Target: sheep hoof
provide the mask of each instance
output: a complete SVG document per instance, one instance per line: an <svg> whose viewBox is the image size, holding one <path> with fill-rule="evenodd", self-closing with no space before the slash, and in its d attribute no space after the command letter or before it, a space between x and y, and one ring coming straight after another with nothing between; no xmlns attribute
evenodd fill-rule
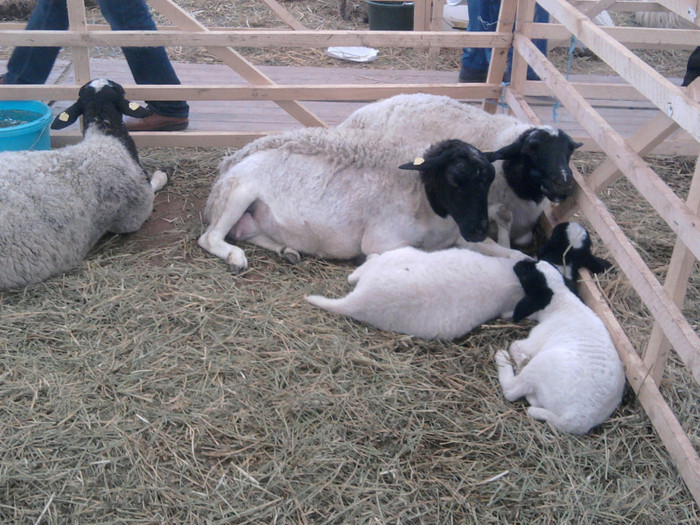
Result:
<svg viewBox="0 0 700 525"><path fill-rule="evenodd" d="M286 247L282 249L280 255L292 264L297 264L300 262L301 258L300 254L296 250Z"/></svg>
<svg viewBox="0 0 700 525"><path fill-rule="evenodd" d="M229 268L233 274L237 275L241 273L247 269L248 265L247 261L245 256L239 256L235 252L231 252L227 258L226 262Z"/></svg>
<svg viewBox="0 0 700 525"><path fill-rule="evenodd" d="M165 172L160 170L156 170L151 177L150 183L154 192L158 191L164 187L168 180L168 176Z"/></svg>

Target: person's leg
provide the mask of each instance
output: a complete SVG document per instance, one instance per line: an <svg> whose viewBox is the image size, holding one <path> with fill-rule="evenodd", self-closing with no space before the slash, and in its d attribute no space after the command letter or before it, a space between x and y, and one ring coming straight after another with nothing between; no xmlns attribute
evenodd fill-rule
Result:
<svg viewBox="0 0 700 525"><path fill-rule="evenodd" d="M534 13L533 22L538 23L549 23L549 15L547 11L538 4L536 4ZM544 39L533 39L533 43L545 56L547 52L547 41ZM506 73L504 76L504 81L509 82L510 80L510 71L512 63L512 56L513 50L510 48L508 55L507 68ZM540 80L539 76L528 66L526 76L527 80Z"/></svg>
<svg viewBox="0 0 700 525"><path fill-rule="evenodd" d="M177 85L181 83L174 70L164 47L122 47L123 51L135 81L138 84L164 84ZM98 0L99 6L105 18L113 30L157 30L156 25L145 2L141 0ZM179 119L188 118L189 108L185 101L146 101L150 109L158 115Z"/></svg>
<svg viewBox="0 0 700 525"><path fill-rule="evenodd" d="M463 48L463 53L461 61L460 82L481 82L485 81L490 61L491 50L487 48ZM473 0L468 2L468 10L469 20L467 31L483 32L495 30L498 19L498 15L500 8L500 2L495 2L492 0Z"/></svg>
<svg viewBox="0 0 700 525"><path fill-rule="evenodd" d="M7 72L3 79L6 84L42 84L46 82L61 47L16 47L13 52L7 64ZM38 0L29 20L25 30L64 30L68 28L68 16L66 4L66 0Z"/></svg>

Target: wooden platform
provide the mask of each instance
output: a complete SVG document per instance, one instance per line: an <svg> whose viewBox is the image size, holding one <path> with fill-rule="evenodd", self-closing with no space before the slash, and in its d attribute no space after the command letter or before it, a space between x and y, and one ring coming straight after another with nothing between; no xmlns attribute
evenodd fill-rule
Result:
<svg viewBox="0 0 700 525"><path fill-rule="evenodd" d="M271 101L218 101L190 101L190 126L184 133L195 137L198 132L209 131L259 133L273 133L301 127L297 121ZM277 84L310 85L328 83L339 84L374 84L378 86L392 83L411 84L432 83L436 84L455 83L458 72L423 70L390 70L368 69L338 60L338 68L282 66L259 66L260 70ZM658 114L658 110L645 100L623 100L593 99L589 101L620 135L627 138ZM533 95L525 98L542 122L560 127L585 144L584 149L593 151L598 149L588 135L566 109L549 96ZM244 86L248 83L226 65L175 63L174 65L183 85L217 85ZM366 103L355 101L332 102L324 101L306 101L302 104L329 125L340 124L352 111ZM123 84L134 84L133 79L125 61L117 59L91 59L92 76L109 78ZM656 153L695 155L699 153L697 143L683 132L677 134L656 149ZM74 84L70 63L58 61L48 81L55 84ZM572 82L585 84L610 83L612 88L627 85L618 77L605 77L589 75L577 75L570 78ZM56 137L75 135L77 130L70 128L62 132L54 132ZM54 107L56 112L68 106L72 101L56 101ZM547 93L533 85L529 92ZM368 91L367 101L377 97Z"/></svg>

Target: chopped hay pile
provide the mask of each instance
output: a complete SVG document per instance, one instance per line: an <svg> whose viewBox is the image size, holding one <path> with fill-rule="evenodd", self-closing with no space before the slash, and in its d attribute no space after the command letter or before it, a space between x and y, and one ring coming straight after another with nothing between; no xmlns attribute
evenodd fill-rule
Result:
<svg viewBox="0 0 700 525"><path fill-rule="evenodd" d="M311 307L303 297L314 292L337 296L347 292L352 263L306 259L293 267L267 251L244 245L251 268L240 276L231 275L222 261L200 250L195 241L204 228L201 212L224 150L151 149L140 152L146 167L175 166L175 175L157 198L153 216L137 235L106 237L76 269L63 276L16 291L0 293L0 523L339 524L361 523L424 524L696 524L700 513L636 399L628 392L622 405L606 423L586 436L570 436L528 418L525 402L509 403L503 399L493 362L493 351L526 334L531 325L495 321L456 341L427 341L385 332ZM628 184L620 180L602 196L654 271L664 276L674 239ZM640 349L652 329L649 316L621 273L614 269L599 278L613 309ZM700 423L696 384L673 355L661 389L697 448ZM655 168L685 195L693 170L692 159L651 158ZM698 330L698 269L692 277L685 313ZM225 25L215 17L239 10L227 2L207 2L206 23ZM576 153L576 165L586 173L602 160L598 155ZM200 16L203 2L179 2ZM303 11L313 2L286 2ZM242 12L252 2L240 2Z"/></svg>
<svg viewBox="0 0 700 525"><path fill-rule="evenodd" d="M492 359L495 350L525 335L529 326L496 321L457 341L425 341L381 331L311 307L303 299L308 293L343 294L352 264L308 259L293 267L268 252L246 245L252 268L240 276L231 276L223 262L201 251L195 241L203 226L200 213L223 150L146 150L141 153L150 168L167 161L176 166L175 176L158 197L154 215L137 235L107 237L78 268L64 276L1 295L0 446L0 520L4 523L287 523L697 523L699 513L639 404L630 394L612 418L588 436L570 436L528 418L524 401L511 404L503 400ZM673 362L666 389L697 443L698 414L694 383ZM641 342L650 327L623 278L613 271L601 278L624 322L639 326ZM629 223L645 220L634 211Z"/></svg>

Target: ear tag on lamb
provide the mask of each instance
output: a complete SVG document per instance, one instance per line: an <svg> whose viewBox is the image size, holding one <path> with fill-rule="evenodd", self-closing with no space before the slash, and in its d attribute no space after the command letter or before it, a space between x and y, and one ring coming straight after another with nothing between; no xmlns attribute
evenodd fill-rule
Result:
<svg viewBox="0 0 700 525"><path fill-rule="evenodd" d="M134 102L130 102L128 107L132 110L134 110L134 111L140 108L140 106L138 103Z"/></svg>
<svg viewBox="0 0 700 525"><path fill-rule="evenodd" d="M61 112L58 117L60 121L66 122L70 119L69 114L66 112Z"/></svg>
<svg viewBox="0 0 700 525"><path fill-rule="evenodd" d="M414 166L418 166L424 163L425 161L425 159L421 157L418 157L414 159L413 164Z"/></svg>

